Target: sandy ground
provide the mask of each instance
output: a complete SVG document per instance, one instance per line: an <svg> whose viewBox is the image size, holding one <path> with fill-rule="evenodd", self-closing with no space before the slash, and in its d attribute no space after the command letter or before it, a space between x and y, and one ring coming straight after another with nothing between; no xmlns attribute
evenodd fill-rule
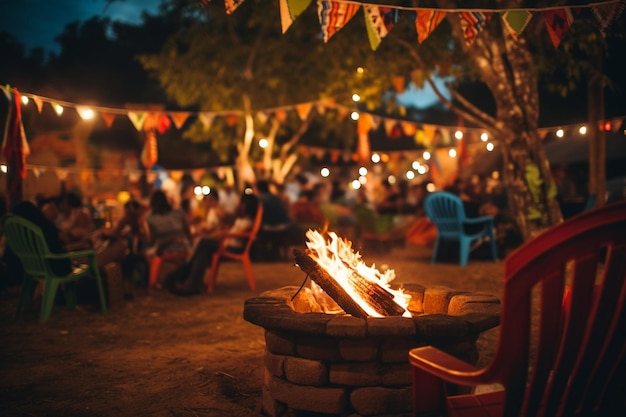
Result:
<svg viewBox="0 0 626 417"><path fill-rule="evenodd" d="M258 288L253 294L247 287L242 267L237 263L223 263L215 293L189 297L178 297L163 291L134 290L134 299L105 315L88 308L70 312L62 306L55 306L50 321L43 325L38 322L38 305L28 308L17 321L13 318L19 288L13 288L0 299L0 416L228 416L237 417L260 416L264 344L263 329L243 320L243 307L245 300L267 290L289 285L300 285L305 277L303 272L289 260L274 262L255 262L253 266ZM441 285L460 290L501 295L502 262L473 259L465 269L453 263L430 264L431 249L415 246L394 249L389 253L364 253L363 258L367 264L386 265L396 271L395 286L404 283L418 283L425 286ZM498 328L486 332L479 340L480 363L485 363L493 356Z"/></svg>

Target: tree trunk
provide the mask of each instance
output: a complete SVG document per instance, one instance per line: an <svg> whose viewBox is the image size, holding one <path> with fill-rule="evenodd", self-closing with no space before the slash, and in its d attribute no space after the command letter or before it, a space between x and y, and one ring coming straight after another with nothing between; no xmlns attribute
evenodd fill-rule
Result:
<svg viewBox="0 0 626 417"><path fill-rule="evenodd" d="M537 132L539 113L539 104L538 81L529 64L533 59L524 39L513 40L507 33L503 33L500 25L489 25L477 36L472 46L463 45L468 57L474 61L482 80L492 92L496 105L496 119L495 126L485 123L483 127L489 129L503 155L503 180L507 191L509 210L514 217L522 237L526 240L543 230L561 221L562 216L556 197L556 186L553 181L548 160ZM457 17L452 22L456 36L463 40L460 22Z"/></svg>
<svg viewBox="0 0 626 417"><path fill-rule="evenodd" d="M243 190L246 183L254 184L256 181L256 177L252 166L250 162L250 152L255 133L254 120L252 113L250 99L248 95L244 95L243 98L244 110L245 126L244 139L242 143L238 144L238 154L235 163L238 175L237 180L238 189Z"/></svg>

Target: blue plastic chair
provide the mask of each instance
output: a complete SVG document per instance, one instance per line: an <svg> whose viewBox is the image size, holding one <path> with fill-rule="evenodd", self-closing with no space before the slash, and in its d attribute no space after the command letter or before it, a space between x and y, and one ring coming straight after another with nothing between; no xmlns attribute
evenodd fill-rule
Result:
<svg viewBox="0 0 626 417"><path fill-rule="evenodd" d="M427 197L424 202L424 207L426 214L429 219L437 228L437 236L431 262L436 263L438 251L442 240L459 241L459 260L461 266L466 266L468 262L471 244L481 238L489 238L493 259L497 261L497 253L494 232L494 221L492 216L482 216L474 218L470 218L466 217L465 211L462 200L457 196L448 192L434 192ZM482 225L483 227L478 231L469 234L467 230L470 225Z"/></svg>
<svg viewBox="0 0 626 417"><path fill-rule="evenodd" d="M107 313L105 294L94 251L90 249L63 253L51 253L42 231L38 226L26 219L16 215L7 215L2 221L8 244L20 260L24 269L25 274L17 306L16 318L20 313L24 304L31 303L34 290L38 281L44 282L44 290L40 313L40 322L47 322L51 314L55 299L59 286L63 286L66 304L69 309L74 309L76 302L76 293L75 282L89 276L94 277L98 288L99 298L102 313ZM78 260L84 263L74 265L72 271L66 275L56 275L53 270L49 261L62 259L70 261Z"/></svg>

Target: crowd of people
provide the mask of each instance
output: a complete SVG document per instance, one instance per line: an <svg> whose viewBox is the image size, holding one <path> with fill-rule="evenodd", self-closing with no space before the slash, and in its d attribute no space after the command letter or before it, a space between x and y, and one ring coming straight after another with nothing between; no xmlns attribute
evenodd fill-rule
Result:
<svg viewBox="0 0 626 417"><path fill-rule="evenodd" d="M147 286L149 263L152 257L182 252L187 254L174 269L161 278L158 284L177 295L193 295L203 292L205 273L220 242L228 232L241 232L251 229L259 204L264 208L260 227L254 247L253 260L275 260L288 258L290 246L305 244L305 232L310 229L333 231L352 242L357 251L365 249L366 243L362 236L390 235L401 244L431 245L436 237L436 229L425 216L422 204L429 191L427 184L393 183L387 180L355 190L350 187L342 187L339 181L316 180L301 174L288 184L280 185L261 179L240 193L232 185L215 189L201 199L181 195L174 198L161 189L154 189L145 202L140 197L130 198L123 206L123 212L112 222L100 224L97 206L75 192L64 192L61 196L21 202L11 211L30 220L43 230L50 248L54 253L93 247L100 267L112 262L121 265L127 297L132 297L133 286ZM466 204L466 211L470 216L493 215L500 230L499 240L513 232L513 222L507 218L505 199L498 184L472 179L466 182L458 180L448 190L460 196ZM4 272L3 287L19 281L19 262L6 247L3 254ZM227 244L234 252L242 250L243 242L232 238ZM66 271L69 265L56 265L60 272Z"/></svg>

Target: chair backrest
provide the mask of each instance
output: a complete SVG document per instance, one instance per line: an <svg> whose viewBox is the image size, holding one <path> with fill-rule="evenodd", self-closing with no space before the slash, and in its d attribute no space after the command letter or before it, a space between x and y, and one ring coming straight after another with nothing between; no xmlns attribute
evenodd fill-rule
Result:
<svg viewBox="0 0 626 417"><path fill-rule="evenodd" d="M252 227L246 240L243 253L249 253L251 247L256 238L259 231L262 223L263 211L263 205L259 202L256 213L254 221Z"/></svg>
<svg viewBox="0 0 626 417"><path fill-rule="evenodd" d="M485 372L496 376L506 390L506 415L603 415L614 406L625 407L626 377L626 200L582 213L546 231L524 244L506 258L500 334L499 342L494 359ZM532 316L537 306L540 312L538 316ZM538 338L531 337L534 329Z"/></svg>
<svg viewBox="0 0 626 417"><path fill-rule="evenodd" d="M462 200L457 196L449 192L441 191L429 194L424 201L424 209L429 220L436 225L439 234L443 235L452 234L458 235L463 232L462 224L466 217Z"/></svg>
<svg viewBox="0 0 626 417"><path fill-rule="evenodd" d="M42 278L50 275L54 275L45 257L51 254L41 228L25 218L15 215L8 214L3 221L3 226L7 241L12 251L17 255L21 262L25 272L36 278Z"/></svg>

